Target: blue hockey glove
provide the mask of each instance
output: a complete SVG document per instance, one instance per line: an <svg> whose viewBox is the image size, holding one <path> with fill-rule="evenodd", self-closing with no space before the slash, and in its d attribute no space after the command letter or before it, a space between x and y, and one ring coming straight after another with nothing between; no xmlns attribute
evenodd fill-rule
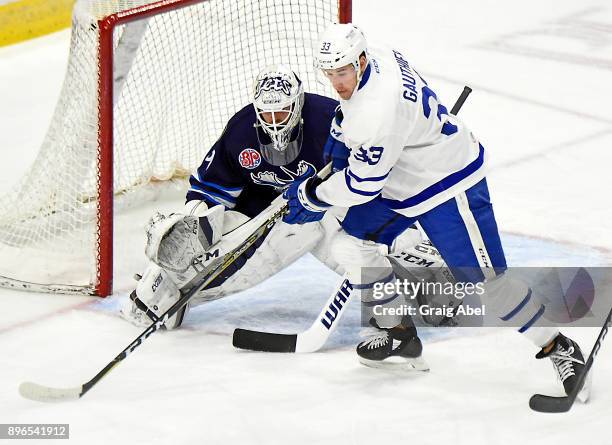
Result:
<svg viewBox="0 0 612 445"><path fill-rule="evenodd" d="M301 181L295 181L284 191L283 196L288 202L288 206L289 212L282 217L284 222L290 224L303 224L318 221L322 219L326 210L331 206L317 199L314 191L316 187L321 181L318 177L313 176Z"/></svg>
<svg viewBox="0 0 612 445"><path fill-rule="evenodd" d="M344 143L344 138L341 126L343 115L341 108L338 106L335 111L335 116L331 124L330 133L323 150L323 158L325 164L332 163L332 172L340 171L348 166L348 159L350 155L350 150Z"/></svg>
<svg viewBox="0 0 612 445"><path fill-rule="evenodd" d="M324 148L323 158L325 164L332 163L332 172L340 171L348 166L348 159L350 155L350 151L343 142L339 141L332 136L329 136Z"/></svg>

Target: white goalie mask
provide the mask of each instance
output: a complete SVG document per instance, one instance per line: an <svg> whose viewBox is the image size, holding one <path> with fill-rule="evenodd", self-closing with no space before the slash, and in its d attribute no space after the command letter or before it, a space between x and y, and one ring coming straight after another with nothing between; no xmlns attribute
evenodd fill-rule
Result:
<svg viewBox="0 0 612 445"><path fill-rule="evenodd" d="M291 69L283 65L273 65L265 68L256 78L253 90L253 104L257 117L256 128L262 154L265 160L273 165L285 165L296 159L301 148L302 138L302 123L301 114L304 101L304 91L302 82ZM264 134L260 134L260 129Z"/></svg>
<svg viewBox="0 0 612 445"><path fill-rule="evenodd" d="M359 28L349 22L348 24L333 24L326 28L319 36L314 52L314 66L318 71L325 70L334 70L348 65L352 65L358 74L358 80L360 80L360 57L364 52L367 57L367 42L363 33Z"/></svg>

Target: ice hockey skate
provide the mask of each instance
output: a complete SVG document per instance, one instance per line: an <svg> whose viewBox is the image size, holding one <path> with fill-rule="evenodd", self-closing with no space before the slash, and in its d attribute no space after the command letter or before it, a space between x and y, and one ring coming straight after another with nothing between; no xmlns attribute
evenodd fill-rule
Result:
<svg viewBox="0 0 612 445"><path fill-rule="evenodd" d="M577 343L560 333L554 340L552 348L547 353L543 348L536 356L537 359L550 358L554 368L559 378L563 384L565 392L568 396L574 390L575 386L578 382L578 378L584 369L585 361L581 349ZM584 403L588 401L590 395L591 381L592 374L589 373L582 388L577 395L577 399Z"/></svg>
<svg viewBox="0 0 612 445"><path fill-rule="evenodd" d="M370 324L373 326L365 329L363 333L369 337L357 346L357 352L360 363L366 366L377 368L381 368L404 369L410 371L429 371L429 367L422 357L422 345L415 328L396 327L388 329L379 327L374 319L370 319Z"/></svg>

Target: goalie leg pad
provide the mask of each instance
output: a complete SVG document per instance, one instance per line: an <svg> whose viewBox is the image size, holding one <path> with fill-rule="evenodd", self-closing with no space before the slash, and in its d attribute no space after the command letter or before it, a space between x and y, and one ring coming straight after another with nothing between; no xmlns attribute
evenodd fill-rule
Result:
<svg viewBox="0 0 612 445"><path fill-rule="evenodd" d="M124 318L136 325L148 325L151 321L155 321L175 303L180 298L180 293L178 288L167 271L154 263L150 263L149 266L139 281L135 291L130 295L130 299L122 309L121 313ZM165 325L166 329L173 329L179 327L187 310L186 306L167 321Z"/></svg>
<svg viewBox="0 0 612 445"><path fill-rule="evenodd" d="M199 304L233 294L252 287L277 273L311 250L323 237L323 231L319 223L314 223L306 225L290 225L279 221L264 240L248 258L237 261L233 273L221 282L213 282L213 287L200 291L192 300L193 305ZM241 237L231 236L225 236L215 247L215 258L222 257L225 253L230 251L241 241Z"/></svg>

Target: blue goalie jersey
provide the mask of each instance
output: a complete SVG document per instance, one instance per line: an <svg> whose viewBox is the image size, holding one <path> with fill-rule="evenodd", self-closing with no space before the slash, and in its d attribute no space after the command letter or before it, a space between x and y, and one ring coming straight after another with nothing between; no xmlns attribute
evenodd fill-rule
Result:
<svg viewBox="0 0 612 445"><path fill-rule="evenodd" d="M314 94L305 93L304 103L302 112L303 128L301 151L295 160L283 166L276 166L266 162L259 149L259 142L255 127L256 115L253 105L246 106L231 118L218 141L211 147L201 165L190 178L190 187L185 200L204 200L209 206L220 205L252 217L260 213L290 184L296 179L305 177L323 168L323 148L329 136L331 123L338 103L332 99ZM262 138L262 131L258 137Z"/></svg>

